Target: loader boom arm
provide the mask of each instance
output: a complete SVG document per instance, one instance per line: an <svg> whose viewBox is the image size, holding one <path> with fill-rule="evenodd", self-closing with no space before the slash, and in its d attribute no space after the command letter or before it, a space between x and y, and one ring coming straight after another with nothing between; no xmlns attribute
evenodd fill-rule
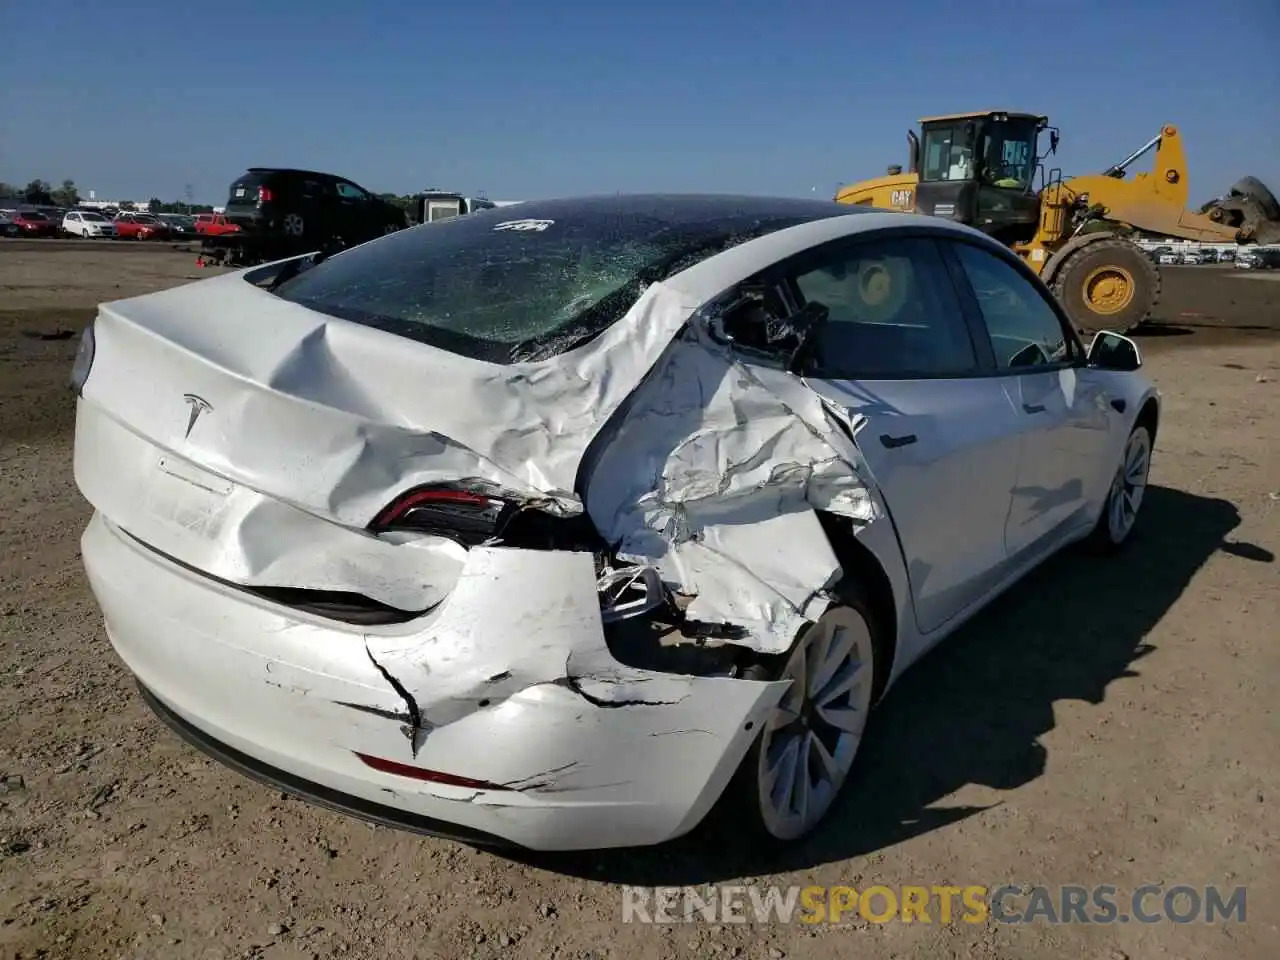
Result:
<svg viewBox="0 0 1280 960"><path fill-rule="evenodd" d="M1234 227L1214 221L1210 216L1187 209L1189 197L1186 158L1179 131L1172 125L1165 125L1159 134L1141 149L1101 174L1074 177L1051 189L1052 193L1063 192L1059 201L1086 197L1090 205L1102 205L1104 219L1129 225L1145 232L1197 241L1235 243L1237 231ZM1124 179L1125 169L1154 146L1155 152L1152 171L1135 173L1131 179Z"/></svg>

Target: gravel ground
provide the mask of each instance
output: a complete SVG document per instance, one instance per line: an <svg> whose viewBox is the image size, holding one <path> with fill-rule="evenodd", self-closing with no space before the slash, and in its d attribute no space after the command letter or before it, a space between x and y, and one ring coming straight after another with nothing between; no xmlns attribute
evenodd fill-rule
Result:
<svg viewBox="0 0 1280 960"><path fill-rule="evenodd" d="M1141 534L1122 558L1101 562L1070 553L1051 562L911 671L878 713L851 792L817 836L785 854L744 847L718 817L687 839L650 851L513 860L328 814L239 777L186 747L147 711L108 645L78 562L78 538L89 513L70 476L73 406L64 385L75 343L59 332L80 330L96 303L206 276L187 252L0 243L0 626L0 957L190 957L703 958L950 957L1273 958L1279 955L1280 654L1274 624L1280 620L1280 335L1241 327L1280 327L1279 286L1204 267L1168 270L1164 328L1143 339L1150 370L1165 393L1166 407ZM925 924L622 924L621 884L787 883L792 884L1114 884L1123 894L1143 883L1247 886L1245 923L1085 925Z"/></svg>

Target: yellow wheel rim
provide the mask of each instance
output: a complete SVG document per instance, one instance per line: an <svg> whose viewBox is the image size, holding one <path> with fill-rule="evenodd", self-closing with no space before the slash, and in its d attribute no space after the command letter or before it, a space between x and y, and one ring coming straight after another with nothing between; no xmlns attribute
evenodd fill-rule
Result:
<svg viewBox="0 0 1280 960"><path fill-rule="evenodd" d="M887 270L876 264L868 269L861 278L860 287L860 292L864 301L870 305L880 305L886 300L892 288L892 279Z"/></svg>
<svg viewBox="0 0 1280 960"><path fill-rule="evenodd" d="M1103 315L1111 315L1121 312L1131 304L1134 298L1136 285L1132 275L1128 270L1114 264L1097 267L1084 278L1082 286L1083 300L1092 312Z"/></svg>

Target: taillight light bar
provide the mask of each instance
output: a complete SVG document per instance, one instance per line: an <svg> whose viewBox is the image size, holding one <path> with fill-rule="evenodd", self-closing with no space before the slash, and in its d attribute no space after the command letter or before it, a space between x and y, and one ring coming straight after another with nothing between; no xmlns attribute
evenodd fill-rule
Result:
<svg viewBox="0 0 1280 960"><path fill-rule="evenodd" d="M258 190L258 203L267 203L272 202L274 198L273 191L269 188L261 185Z"/></svg>
<svg viewBox="0 0 1280 960"><path fill-rule="evenodd" d="M400 496L380 512L368 526L373 533L401 531L431 534L449 538L465 546L476 546L494 537L500 529L500 522L510 505L502 499L474 491L445 486L419 487Z"/></svg>

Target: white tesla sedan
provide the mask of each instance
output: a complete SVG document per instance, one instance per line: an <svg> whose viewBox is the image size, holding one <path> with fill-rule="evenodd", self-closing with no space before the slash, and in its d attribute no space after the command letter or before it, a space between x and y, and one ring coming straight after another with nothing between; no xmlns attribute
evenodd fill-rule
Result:
<svg viewBox="0 0 1280 960"><path fill-rule="evenodd" d="M83 559L111 641L152 708L192 743L236 768L324 805L429 833L544 850L651 844L689 832L722 795L769 837L790 841L811 831L830 809L853 765L869 710L910 663L1053 552L1078 539L1116 548L1129 538L1142 500L1160 408L1132 340L1101 333L1086 351L1047 290L1007 249L978 233L942 220L814 201L721 197L614 197L536 202L426 224L317 260L302 257L103 306L82 342L71 380L78 393L75 480L96 511L83 539Z"/></svg>

